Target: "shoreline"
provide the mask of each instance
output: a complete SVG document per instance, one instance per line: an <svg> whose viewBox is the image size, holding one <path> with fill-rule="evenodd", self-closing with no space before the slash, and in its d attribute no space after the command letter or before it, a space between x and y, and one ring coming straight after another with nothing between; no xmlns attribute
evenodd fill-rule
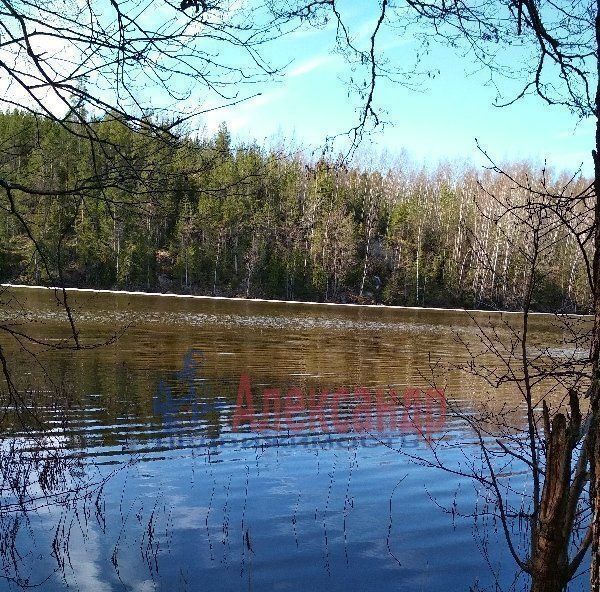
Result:
<svg viewBox="0 0 600 592"><path fill-rule="evenodd" d="M167 293L87 288L64 288L68 292L75 292L105 294L178 298L187 299L244 302L318 306L380 309L387 310L437 312L452 312L486 314L500 315L504 314L511 315L523 315L522 311L514 311L456 308L427 307L372 304L321 302L272 299L248 298ZM7 288L41 290L63 290L59 287L4 283L0 283L0 287ZM542 316L561 316L587 318L594 318L589 314L538 312L530 312L529 315Z"/></svg>

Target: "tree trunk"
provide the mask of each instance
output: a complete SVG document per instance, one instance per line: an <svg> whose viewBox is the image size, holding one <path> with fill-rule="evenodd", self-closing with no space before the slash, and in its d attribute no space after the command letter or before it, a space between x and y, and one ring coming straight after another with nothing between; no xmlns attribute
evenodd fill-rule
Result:
<svg viewBox="0 0 600 592"><path fill-rule="evenodd" d="M594 168L595 216L595 238L593 260L593 290L594 310L595 314L591 348L592 376L591 394L592 430L590 457L590 497L592 509L592 530L590 584L590 592L600 592L600 475L598 471L600 464L600 440L599 436L600 426L600 378L599 373L600 341L600 185L600 54L597 54L597 83L595 101L596 130L595 141L595 148L593 152ZM600 0L597 0L595 20L596 48L600 51Z"/></svg>
<svg viewBox="0 0 600 592"><path fill-rule="evenodd" d="M571 425L568 429L565 414L559 413L554 417L548 438L546 461L546 472L542 494L538 521L533 537L533 549L530 563L532 579L531 592L562 592L568 581L569 566L567 552L571 529L567 528L572 448L571 443ZM544 404L544 412L547 426L549 422L549 412Z"/></svg>

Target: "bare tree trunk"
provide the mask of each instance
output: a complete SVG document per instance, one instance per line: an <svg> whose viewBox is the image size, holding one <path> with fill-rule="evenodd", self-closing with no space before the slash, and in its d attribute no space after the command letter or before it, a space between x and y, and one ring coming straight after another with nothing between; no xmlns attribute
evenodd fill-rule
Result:
<svg viewBox="0 0 600 592"><path fill-rule="evenodd" d="M220 256L221 244L221 237L219 233L217 249L217 253L216 255L214 268L213 279L213 296L217 296L217 275Z"/></svg>
<svg viewBox="0 0 600 592"><path fill-rule="evenodd" d="M568 506L569 500L572 447L572 434L579 431L580 415L577 407L570 420L569 427L564 414L555 414L549 434L547 434L546 472L541 499L538 522L534 535L532 554L530 563L532 579L531 592L562 592L569 579L569 563L567 554L571 532L567 525L569 518ZM546 427L550 423L548 407L544 404L544 416ZM576 395L571 403L577 405Z"/></svg>
<svg viewBox="0 0 600 592"><path fill-rule="evenodd" d="M375 195L374 182L371 178L370 186L365 193L365 197L363 201L363 208L365 217L366 231L366 235L365 239L366 243L362 278L359 296L360 295L362 298L366 279L369 262L371 241L375 219ZM367 210L366 202L368 198L368 208Z"/></svg>
<svg viewBox="0 0 600 592"><path fill-rule="evenodd" d="M419 283L420 279L419 272L420 257L421 241L421 232L422 226L420 221L418 229L417 245L416 262L416 305L419 306L419 296L420 298L419 289Z"/></svg>
<svg viewBox="0 0 600 592"><path fill-rule="evenodd" d="M596 130L595 143L595 149L593 152L594 170L595 218L595 236L593 260L593 297L595 314L591 348L592 376L591 394L592 430L590 458L590 495L592 510L592 530L590 584L590 592L600 592L600 474L598 470L600 466L600 440L598 436L600 429L600 378L599 374L600 334L600 230L599 226L600 218L600 55L597 54L597 81L595 101ZM596 47L600 50L600 0L597 0L595 23Z"/></svg>

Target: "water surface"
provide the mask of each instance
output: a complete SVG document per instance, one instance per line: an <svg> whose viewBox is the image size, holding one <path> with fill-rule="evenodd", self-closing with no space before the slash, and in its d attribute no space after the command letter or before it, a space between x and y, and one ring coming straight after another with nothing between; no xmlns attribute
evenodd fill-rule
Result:
<svg viewBox="0 0 600 592"><path fill-rule="evenodd" d="M39 409L61 453L77 460L86 479L111 478L82 505L44 504L18 532L21 577L45 590L171 590L438 591L522 587L496 523L465 517L486 505L475 483L420 463L435 441L444 464L453 469L479 457L479 446L461 413L518 403L512 391L493 391L459 368L470 358L462 342L482 343L475 325L518 323L518 318L484 313L311 305L72 292L68 293L82 343L89 345L119 337L110 344L77 352L35 350L52 379L69 400L69 407ZM311 415L307 401L312 393L355 393L361 386L369 393L395 394L402 402L406 390L433 388L443 389L451 406L432 405L412 423L379 426L374 405L362 414L365 430L354 430L357 410L350 397L341 396ZM49 291L16 289L12 304L3 313L40 339L59 345L69 334L63 311ZM537 345L561 353L563 335L553 317L534 316L531 322ZM3 345L19 363L19 375L40 381L40 370L28 355L7 342ZM252 394L253 420L235 415L241 377L248 381ZM272 396L265 408L266 393L300 393L302 400L293 413ZM515 490L527 491L521 475L511 475ZM18 585L0 581L0 589L17 590Z"/></svg>

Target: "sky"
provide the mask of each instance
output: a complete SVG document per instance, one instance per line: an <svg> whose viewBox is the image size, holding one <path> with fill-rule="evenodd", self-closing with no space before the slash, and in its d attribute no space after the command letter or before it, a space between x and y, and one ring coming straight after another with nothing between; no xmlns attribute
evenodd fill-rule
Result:
<svg viewBox="0 0 600 592"><path fill-rule="evenodd" d="M423 67L440 71L417 90L379 78L375 91L375 106L386 125L363 141L360 151L364 154L410 157L414 162L430 165L446 160L486 164L475 139L494 160L500 162L526 160L541 166L546 161L556 170L574 172L580 168L586 176L592 173L591 150L594 144L594 122L580 120L564 108L549 106L536 96L527 97L508 107L496 108L497 90L489 84L489 72L477 69L471 58L462 56L454 49L438 46L433 48ZM149 86L145 89L144 77L140 76L139 100L152 110L173 107L176 115L192 111L211 109L196 124L213 133L223 121L237 140L281 144L320 153L328 137L343 133L357 124L360 99L348 86L351 69L345 58L335 51L335 27L331 24L321 28L308 27L300 29L265 47L263 53L272 66L283 67L282 74L261 84L249 84L233 91L236 101L260 93L231 107L221 108L226 101L206 93L206 86L193 80L189 83L197 88L186 101L168 105L171 99L164 90ZM378 2L340 0L355 43L365 49L375 25ZM383 28L377 45L392 65L412 65L418 45L410 34ZM44 52L77 62L77 55L50 37L40 37ZM244 59L242 50L219 43L214 49L223 60L236 64ZM7 87L7 81L0 77L0 94L18 102L28 100L15 84ZM64 103L49 95L42 100L59 114L65 110ZM98 93L110 103L113 83L109 75ZM519 90L514 82L502 81L506 99ZM165 15L153 7L150 24L157 25ZM90 79L88 86L100 85L102 81ZM15 59L23 61L21 52Z"/></svg>
<svg viewBox="0 0 600 592"><path fill-rule="evenodd" d="M591 120L581 121L564 108L546 105L536 96L527 97L508 107L494 107L498 91L487 83L489 77L486 72L470 72L474 65L452 50L441 47L433 51L431 57L440 73L418 90L380 79L376 87L376 105L385 112L386 127L364 141L361 150L396 155L405 152L416 162L434 164L441 160L484 162L475 140L497 161L527 160L540 165L546 161L557 170L576 171L580 166L585 175L592 173L591 151L594 141L594 125ZM328 136L348 130L357 122L358 97L348 90L349 65L334 49L334 32L330 27L325 29L306 29L294 34L278 45L268 57L276 64L289 63L280 79L261 88L261 95L236 106L211 112L205 119L206 127L212 132L224 121L236 139L243 140L273 141L279 139L318 150ZM411 40L395 34L383 39L387 56L392 63L405 64L413 60L415 47ZM358 38L368 39L374 20L358 11L353 19ZM518 86L506 83L506 97Z"/></svg>

